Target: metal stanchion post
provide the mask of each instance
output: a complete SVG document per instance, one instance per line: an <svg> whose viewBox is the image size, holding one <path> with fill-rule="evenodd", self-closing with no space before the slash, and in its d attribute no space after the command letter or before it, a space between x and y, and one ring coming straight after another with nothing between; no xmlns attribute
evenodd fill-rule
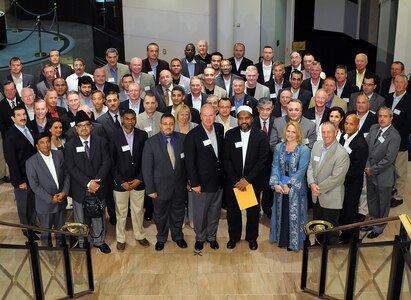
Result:
<svg viewBox="0 0 411 300"><path fill-rule="evenodd" d="M11 32L20 32L23 30L20 28L19 27L17 13L17 1L14 1L10 4L13 5L14 5L14 10L15 24L15 28L11 30L13 31Z"/></svg>
<svg viewBox="0 0 411 300"><path fill-rule="evenodd" d="M64 36L61 36L60 34L59 27L59 23L57 9L57 3L54 3L54 8L55 18L57 26L57 36L55 37L54 38L55 41L59 41L64 40Z"/></svg>
<svg viewBox="0 0 411 300"><path fill-rule="evenodd" d="M40 16L37 16L37 20L36 25L38 29L38 33L39 47L39 51L35 53L35 56L38 57L42 57L46 56L46 53L44 52L42 52L41 41L41 23Z"/></svg>

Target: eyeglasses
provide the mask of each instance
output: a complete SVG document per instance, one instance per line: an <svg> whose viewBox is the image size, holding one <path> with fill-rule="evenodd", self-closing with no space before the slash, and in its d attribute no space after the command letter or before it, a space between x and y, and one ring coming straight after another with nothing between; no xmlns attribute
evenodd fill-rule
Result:
<svg viewBox="0 0 411 300"><path fill-rule="evenodd" d="M87 124L77 124L76 127L82 129L87 127L87 128L91 126L91 124L89 123Z"/></svg>

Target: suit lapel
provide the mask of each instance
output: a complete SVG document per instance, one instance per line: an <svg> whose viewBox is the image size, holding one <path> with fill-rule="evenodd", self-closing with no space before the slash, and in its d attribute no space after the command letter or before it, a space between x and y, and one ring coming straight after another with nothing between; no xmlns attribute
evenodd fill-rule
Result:
<svg viewBox="0 0 411 300"><path fill-rule="evenodd" d="M54 180L50 171L40 153L37 153L37 160L39 167L43 170L43 174L49 177L49 181L53 183L56 187L57 189L57 186ZM56 174L58 169L57 167L55 158L53 155L53 161L55 166L56 172ZM59 181L59 177L58 175L58 179Z"/></svg>
<svg viewBox="0 0 411 300"><path fill-rule="evenodd" d="M202 142L209 139L207 134L204 128L203 128L202 124L197 125L201 127L200 130L202 138ZM209 146L205 146L208 152L209 151L215 158L216 156L214 150L211 144ZM217 138L217 133L213 124L215 135L216 133L216 140Z"/></svg>
<svg viewBox="0 0 411 300"><path fill-rule="evenodd" d="M318 169L317 175L318 175L322 172L321 171L325 169L326 163L326 162L330 161L330 158L333 157L336 151L338 145L338 141L336 141L337 143L333 145L331 149L328 150L321 163ZM320 153L320 158L321 156L321 152ZM322 152L322 149L320 149L321 150Z"/></svg>

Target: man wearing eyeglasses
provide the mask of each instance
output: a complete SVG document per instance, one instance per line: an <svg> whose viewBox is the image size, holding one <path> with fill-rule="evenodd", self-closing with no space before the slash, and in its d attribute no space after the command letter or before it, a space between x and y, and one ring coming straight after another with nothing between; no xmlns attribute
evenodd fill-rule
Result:
<svg viewBox="0 0 411 300"><path fill-rule="evenodd" d="M350 97L349 104L349 111L357 109L356 108L356 102L358 95L363 94L367 96L369 100L370 104L370 111L375 114L381 107L385 106L385 98L384 98L375 91L377 87L375 75L366 75L364 78L362 85L362 91L356 93L352 93Z"/></svg>

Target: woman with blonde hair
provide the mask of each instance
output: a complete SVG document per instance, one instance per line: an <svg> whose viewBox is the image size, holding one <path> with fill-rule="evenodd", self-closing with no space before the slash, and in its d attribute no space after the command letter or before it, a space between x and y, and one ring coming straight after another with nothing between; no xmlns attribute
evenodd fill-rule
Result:
<svg viewBox="0 0 411 300"><path fill-rule="evenodd" d="M175 111L175 118L176 122L174 131L186 134L192 129L196 127L198 125L195 123L191 122L191 115L190 108L185 104L180 104Z"/></svg>

